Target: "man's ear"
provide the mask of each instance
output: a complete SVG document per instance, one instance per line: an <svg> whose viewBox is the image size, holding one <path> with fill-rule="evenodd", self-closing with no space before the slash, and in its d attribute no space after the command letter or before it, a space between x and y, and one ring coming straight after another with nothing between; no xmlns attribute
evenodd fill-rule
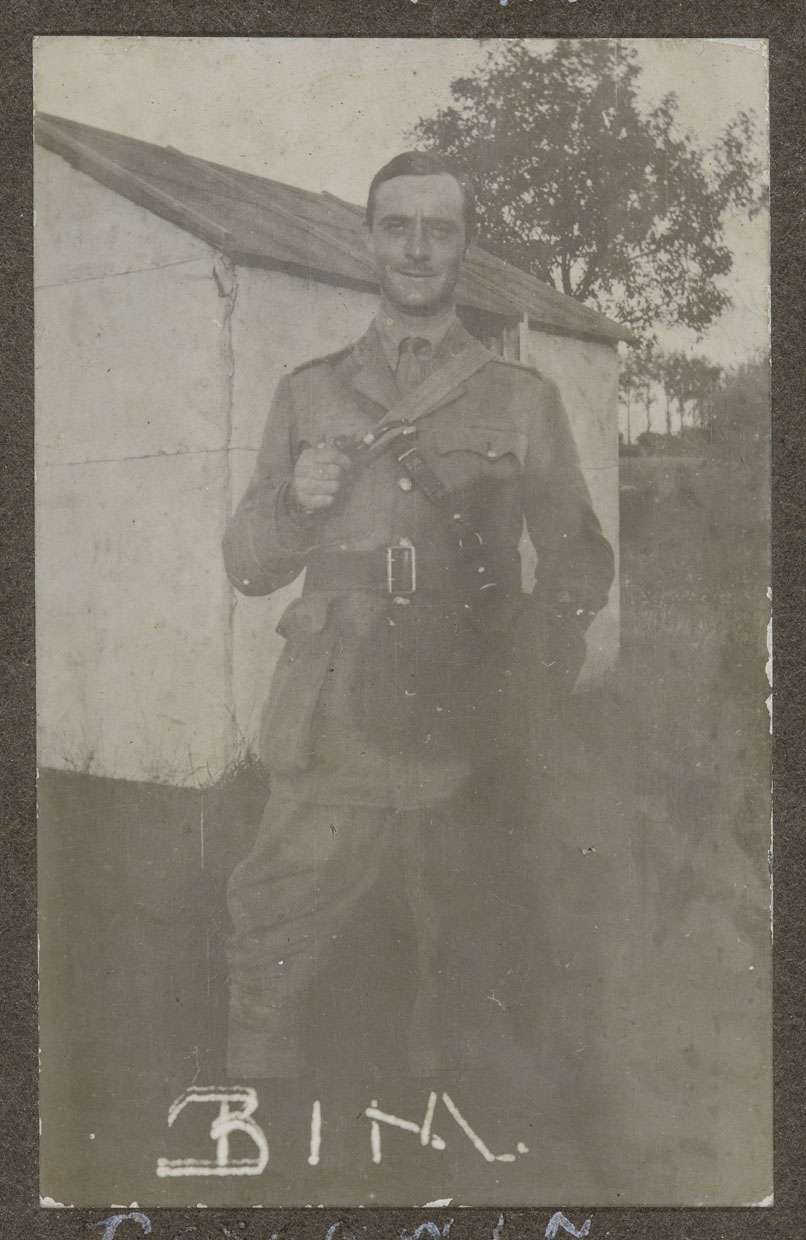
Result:
<svg viewBox="0 0 806 1240"><path fill-rule="evenodd" d="M466 230L464 253L464 257L472 247L477 244L478 238L478 228L477 226L468 234Z"/></svg>

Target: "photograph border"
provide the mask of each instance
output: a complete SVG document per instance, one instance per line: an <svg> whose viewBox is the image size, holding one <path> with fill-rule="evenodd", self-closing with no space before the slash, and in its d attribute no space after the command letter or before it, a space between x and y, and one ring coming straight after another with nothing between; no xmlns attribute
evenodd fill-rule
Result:
<svg viewBox="0 0 806 1240"><path fill-rule="evenodd" d="M718 3L700 0L685 17L661 13L649 2L627 6L588 0L458 0L448 9L435 0L316 0L303 12L286 0L269 10L265 4L132 3L122 20L119 5L101 0L85 15L64 4L12 4L2 20L6 96L0 150L7 194L2 223L5 279L0 290L4 386L3 477L5 495L3 773L0 782L0 870L6 882L0 909L0 1001L3 1011L2 1094L5 1122L0 1128L0 1237L85 1237L116 1212L114 1208L46 1210L38 1205L36 964L33 527L33 398L31 50L33 36L47 34L233 36L768 38L770 43L770 104L772 191L772 352L773 590L775 630L775 713L774 774L776 934L774 956L775 1204L768 1208L593 1209L572 1202L505 1211L504 1229L514 1236L543 1237L556 1208L578 1227L589 1217L591 1240L677 1237L742 1240L764 1227L779 1238L802 1233L803 1089L803 923L798 882L806 869L803 840L798 838L804 794L802 634L804 605L802 537L804 477L798 466L804 445L800 344L804 294L798 285L804 246L796 231L799 198L798 155L803 148L798 105L804 39L794 3ZM332 1224L342 1221L344 1235L364 1229L369 1240L388 1240L432 1220L442 1227L452 1211L419 1208L323 1209L229 1207L202 1210L144 1207L155 1240L193 1232L199 1240L233 1234L244 1240L279 1234L281 1240L323 1240ZM499 1211L494 1207L462 1210L452 1229L453 1240L486 1240L497 1233ZM120 1236L138 1235L131 1225Z"/></svg>

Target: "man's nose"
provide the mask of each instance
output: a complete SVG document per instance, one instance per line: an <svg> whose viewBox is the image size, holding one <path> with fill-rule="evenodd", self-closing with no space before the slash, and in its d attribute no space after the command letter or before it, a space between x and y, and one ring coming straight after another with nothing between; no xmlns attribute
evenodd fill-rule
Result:
<svg viewBox="0 0 806 1240"><path fill-rule="evenodd" d="M415 219L407 233L406 242L406 253L407 257L418 260L422 260L428 257L429 249L427 232L421 219Z"/></svg>

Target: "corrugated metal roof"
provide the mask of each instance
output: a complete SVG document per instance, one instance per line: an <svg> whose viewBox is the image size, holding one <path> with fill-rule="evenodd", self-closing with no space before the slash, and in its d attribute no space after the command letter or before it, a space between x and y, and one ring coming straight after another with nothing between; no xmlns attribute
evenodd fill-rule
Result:
<svg viewBox="0 0 806 1240"><path fill-rule="evenodd" d="M323 278L376 289L377 281L363 248L362 229L363 209L327 193L316 193L219 165L184 153L50 115L39 114L36 126L37 141L104 185L201 238L240 263L261 266L283 265ZM533 326L578 336L631 341L636 338L626 328L478 247L470 248L457 289L457 303L513 320L527 314Z"/></svg>

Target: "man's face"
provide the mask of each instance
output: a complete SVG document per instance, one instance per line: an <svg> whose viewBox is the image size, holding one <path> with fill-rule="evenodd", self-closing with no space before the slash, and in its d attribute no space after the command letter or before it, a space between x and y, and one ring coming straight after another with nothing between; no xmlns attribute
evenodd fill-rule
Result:
<svg viewBox="0 0 806 1240"><path fill-rule="evenodd" d="M376 192L372 227L367 234L367 247L387 302L395 309L408 314L422 315L435 313L451 303L467 244L463 214L462 188L449 173L431 175L406 175L384 182Z"/></svg>

